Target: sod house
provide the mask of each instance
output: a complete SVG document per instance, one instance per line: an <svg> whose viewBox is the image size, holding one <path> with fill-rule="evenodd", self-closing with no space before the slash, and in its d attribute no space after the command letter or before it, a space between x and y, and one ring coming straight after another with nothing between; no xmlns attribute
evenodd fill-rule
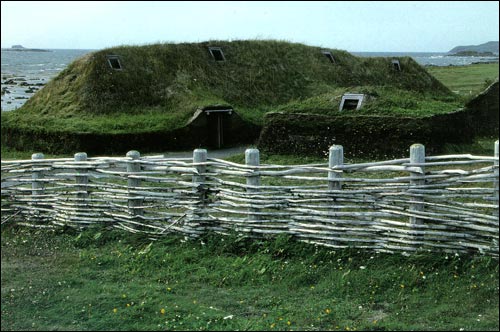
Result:
<svg viewBox="0 0 500 332"><path fill-rule="evenodd" d="M198 43L160 44L141 46L122 46L96 51L76 60L17 110L2 113L2 143L8 147L55 153L83 151L90 153L119 153L134 149L142 152L176 150L203 147L214 149L244 143L258 143L260 148L275 152L289 152L320 153L334 143L355 147L347 150L363 153L384 142L383 152L398 152L416 142L438 146L445 142L457 143L470 140L473 134L466 113L457 97L410 57L392 58L360 58L341 50L329 49L279 41L243 41L213 41Z"/></svg>

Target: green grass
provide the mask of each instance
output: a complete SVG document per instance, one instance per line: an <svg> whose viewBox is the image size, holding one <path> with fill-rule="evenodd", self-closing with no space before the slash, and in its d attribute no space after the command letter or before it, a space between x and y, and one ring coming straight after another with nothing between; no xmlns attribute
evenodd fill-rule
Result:
<svg viewBox="0 0 500 332"><path fill-rule="evenodd" d="M499 77L499 63L493 63L491 64L475 64L466 66L426 67L427 71L440 81L452 91L463 97L469 98L484 90L486 87Z"/></svg>
<svg viewBox="0 0 500 332"><path fill-rule="evenodd" d="M338 100L332 100L330 95L347 89L351 92L360 92L367 87L378 86L384 107L367 108L368 112L407 112L420 109L435 109L439 112L453 111L455 107L451 92L412 59L406 56L399 59L403 70L399 72L393 71L390 58L366 58L356 57L342 50L330 50L338 62L334 66L321 52L322 48L274 40L244 40L240 41L211 41L202 43L160 44L140 46L122 46L98 51L84 56L71 64L31 98L18 110L2 114L2 128L28 129L32 131L94 133L135 133L169 131L184 126L197 109L218 104L232 105L245 119L256 124L261 124L264 113L282 105L299 103L299 108L316 107L316 112L323 113L323 107L338 108ZM208 52L208 46L219 46L223 48L227 61L223 63L215 62ZM118 71L110 69L106 57L110 54L120 55L124 70ZM402 94L412 92L412 103L409 108L401 104ZM425 103L427 99L441 101L443 105L430 108Z"/></svg>
<svg viewBox="0 0 500 332"><path fill-rule="evenodd" d="M92 229L79 234L21 229L4 225L2 229L2 265L1 320L2 330L377 330L499 330L498 301L498 261L485 257L452 256L421 253L410 257L343 250L337 251L297 242L287 237L279 237L274 240L247 240L234 235L224 238L214 235L198 240L183 241L180 237L171 235L154 243L142 237L110 230Z"/></svg>

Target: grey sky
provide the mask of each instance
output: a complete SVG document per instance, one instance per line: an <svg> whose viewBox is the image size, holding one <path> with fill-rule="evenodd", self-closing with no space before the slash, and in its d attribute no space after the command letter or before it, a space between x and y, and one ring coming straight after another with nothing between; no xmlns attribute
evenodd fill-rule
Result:
<svg viewBox="0 0 500 332"><path fill-rule="evenodd" d="M33 48L65 48L98 49L120 45L140 45L161 42L197 42L215 39L223 40L242 39L277 39L351 51L431 52L445 52L458 45L474 45L499 39L499 1L493 1L353 1L305 2L300 1L258 2L220 2L216 1L198 2L134 2L100 2L1 1L1 47L8 47L17 44Z"/></svg>

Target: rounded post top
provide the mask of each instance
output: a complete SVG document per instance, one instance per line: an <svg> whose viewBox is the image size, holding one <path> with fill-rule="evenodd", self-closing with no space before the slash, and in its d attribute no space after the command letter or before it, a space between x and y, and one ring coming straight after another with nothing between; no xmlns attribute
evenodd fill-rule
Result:
<svg viewBox="0 0 500 332"><path fill-rule="evenodd" d="M410 146L410 162L415 163L424 163L425 161L425 146L421 144L417 143Z"/></svg>
<svg viewBox="0 0 500 332"><path fill-rule="evenodd" d="M205 149L199 148L197 149L196 149L192 152L195 153L207 153L207 150Z"/></svg>
<svg viewBox="0 0 500 332"><path fill-rule="evenodd" d="M84 152L78 152L80 153L75 153L74 156L75 161L86 161L87 159L87 154Z"/></svg>
<svg viewBox="0 0 500 332"><path fill-rule="evenodd" d="M415 149L425 149L425 146L424 145L419 143L414 143L416 144L412 144L410 147L410 150Z"/></svg>
<svg viewBox="0 0 500 332"><path fill-rule="evenodd" d="M33 160L44 159L44 154L42 153L34 153L33 155L32 153L31 159Z"/></svg>
<svg viewBox="0 0 500 332"><path fill-rule="evenodd" d="M205 162L207 159L207 150L205 149L195 149L193 152L193 162Z"/></svg>
<svg viewBox="0 0 500 332"><path fill-rule="evenodd" d="M245 150L245 162L247 165L251 165L258 166L260 163L260 153L258 149L252 148L250 148Z"/></svg>
<svg viewBox="0 0 500 332"><path fill-rule="evenodd" d="M127 152L126 156L131 158L134 159L138 159L140 158L140 154L139 152L135 150L130 150L132 151Z"/></svg>
<svg viewBox="0 0 500 332"><path fill-rule="evenodd" d="M333 166L343 165L344 161L343 150L343 146L341 145L332 145L329 149L329 167L335 167Z"/></svg>

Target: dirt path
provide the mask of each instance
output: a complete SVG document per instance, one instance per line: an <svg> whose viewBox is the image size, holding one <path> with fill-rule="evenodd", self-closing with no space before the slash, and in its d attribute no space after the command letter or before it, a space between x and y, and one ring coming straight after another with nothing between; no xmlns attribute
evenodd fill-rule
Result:
<svg viewBox="0 0 500 332"><path fill-rule="evenodd" d="M244 153L246 149L251 146L239 146L237 147L227 148L225 149L207 150L208 158L223 158L231 156L238 154ZM189 158L193 156L193 149L188 151L184 151L168 152L164 153L164 157L169 158Z"/></svg>

